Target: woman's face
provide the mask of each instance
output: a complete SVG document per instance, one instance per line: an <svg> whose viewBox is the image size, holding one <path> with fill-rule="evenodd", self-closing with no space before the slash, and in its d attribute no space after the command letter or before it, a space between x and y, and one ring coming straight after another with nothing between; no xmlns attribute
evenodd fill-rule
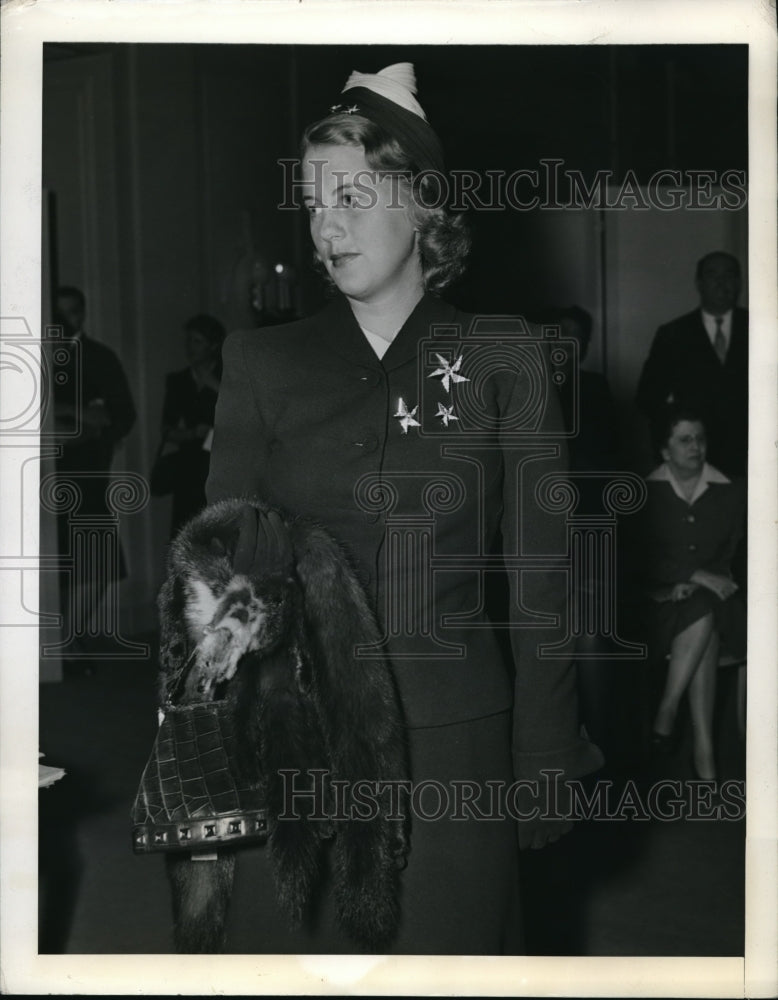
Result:
<svg viewBox="0 0 778 1000"><path fill-rule="evenodd" d="M666 445L662 450L663 457L673 472L688 475L701 472L706 456L706 438L704 426L701 422L695 421L681 420L673 427L671 435Z"/></svg>
<svg viewBox="0 0 778 1000"><path fill-rule="evenodd" d="M410 195L406 184L391 176L380 177L367 163L362 147L334 145L308 147L302 166L304 202L309 213L311 232L315 248L332 280L346 296L364 303L377 303L392 296L418 290L423 284L421 264L409 204Z"/></svg>

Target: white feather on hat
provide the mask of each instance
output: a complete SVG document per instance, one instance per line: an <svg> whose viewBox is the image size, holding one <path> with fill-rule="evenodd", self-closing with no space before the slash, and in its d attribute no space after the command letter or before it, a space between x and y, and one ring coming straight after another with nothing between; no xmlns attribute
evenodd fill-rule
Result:
<svg viewBox="0 0 778 1000"><path fill-rule="evenodd" d="M342 94L354 87L364 87L397 104L426 121L426 115L413 95L417 93L417 87L414 67L412 63L402 62L385 67L376 74L369 74L353 71L343 89Z"/></svg>

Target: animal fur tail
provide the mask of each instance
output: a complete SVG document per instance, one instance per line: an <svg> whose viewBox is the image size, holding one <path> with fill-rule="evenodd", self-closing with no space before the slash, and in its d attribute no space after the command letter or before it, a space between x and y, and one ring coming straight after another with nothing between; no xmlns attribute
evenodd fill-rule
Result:
<svg viewBox="0 0 778 1000"><path fill-rule="evenodd" d="M177 953L215 954L224 949L227 915L232 891L235 862L234 856L227 853L214 860L195 861L187 854L169 855L165 858L172 890L174 929L174 945Z"/></svg>
<svg viewBox="0 0 778 1000"><path fill-rule="evenodd" d="M391 813L384 788L390 781L400 788L408 778L407 753L399 698L388 662L379 654L381 637L363 591L338 544L324 530L312 528L296 541L297 571L303 588L305 613L318 666L316 677L316 699L328 741L334 779L346 781L345 820L337 820L334 865L340 923L353 939L365 947L378 950L387 945L396 934L399 918L400 873L408 851L408 818L405 809ZM366 790L377 808L360 808L354 798ZM372 655L359 654L369 647Z"/></svg>

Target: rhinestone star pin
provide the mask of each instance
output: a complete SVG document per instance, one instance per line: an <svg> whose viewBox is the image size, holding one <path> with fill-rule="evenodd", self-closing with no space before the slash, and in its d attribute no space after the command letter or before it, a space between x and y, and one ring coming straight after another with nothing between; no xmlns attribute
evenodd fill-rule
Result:
<svg viewBox="0 0 778 1000"><path fill-rule="evenodd" d="M441 418L444 425L447 427L451 420L458 420L458 417L453 412L453 404L448 407L439 402L438 405L438 410L436 416Z"/></svg>
<svg viewBox="0 0 778 1000"><path fill-rule="evenodd" d="M352 105L352 106L345 108L345 113L350 115L358 112L359 110L358 105Z"/></svg>
<svg viewBox="0 0 778 1000"><path fill-rule="evenodd" d="M400 418L400 425L404 434L407 434L409 427L415 426L417 427L421 426L419 422L415 418L418 408L418 403L410 412L401 396L398 401L398 409L394 416L396 418Z"/></svg>
<svg viewBox="0 0 778 1000"><path fill-rule="evenodd" d="M442 383L446 392L449 392L451 383L469 381L469 378L459 374L463 359L462 354L452 363L436 353L435 355L440 366L428 376L430 378L438 376L442 376Z"/></svg>

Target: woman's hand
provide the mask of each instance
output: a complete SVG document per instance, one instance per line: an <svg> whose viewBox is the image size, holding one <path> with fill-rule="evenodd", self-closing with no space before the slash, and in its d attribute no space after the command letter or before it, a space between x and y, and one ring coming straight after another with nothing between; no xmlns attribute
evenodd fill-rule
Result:
<svg viewBox="0 0 778 1000"><path fill-rule="evenodd" d="M252 576L273 576L290 577L294 566L294 555L290 536L279 514L274 511L264 513L247 503L239 513L239 535L233 560L233 568L236 573Z"/></svg>
<svg viewBox="0 0 778 1000"><path fill-rule="evenodd" d="M691 581L709 590L722 600L726 600L730 597L739 589L737 584L729 577L703 570L696 570L691 577Z"/></svg>
<svg viewBox="0 0 778 1000"><path fill-rule="evenodd" d="M690 582L676 583L672 589L670 595L670 600L674 602L678 602L686 599L699 588L699 584Z"/></svg>
<svg viewBox="0 0 778 1000"><path fill-rule="evenodd" d="M218 375L215 363L211 363L207 365L198 365L193 367L193 371L196 379L201 387L206 387L218 393L220 388L220 379Z"/></svg>
<svg viewBox="0 0 778 1000"><path fill-rule="evenodd" d="M556 842L574 829L574 816L570 788L565 781L549 780L548 774L535 781L535 788L529 787L521 790L517 795L516 806L520 811L519 815L527 818L520 818L518 824L518 838L520 850L532 849L537 850Z"/></svg>

